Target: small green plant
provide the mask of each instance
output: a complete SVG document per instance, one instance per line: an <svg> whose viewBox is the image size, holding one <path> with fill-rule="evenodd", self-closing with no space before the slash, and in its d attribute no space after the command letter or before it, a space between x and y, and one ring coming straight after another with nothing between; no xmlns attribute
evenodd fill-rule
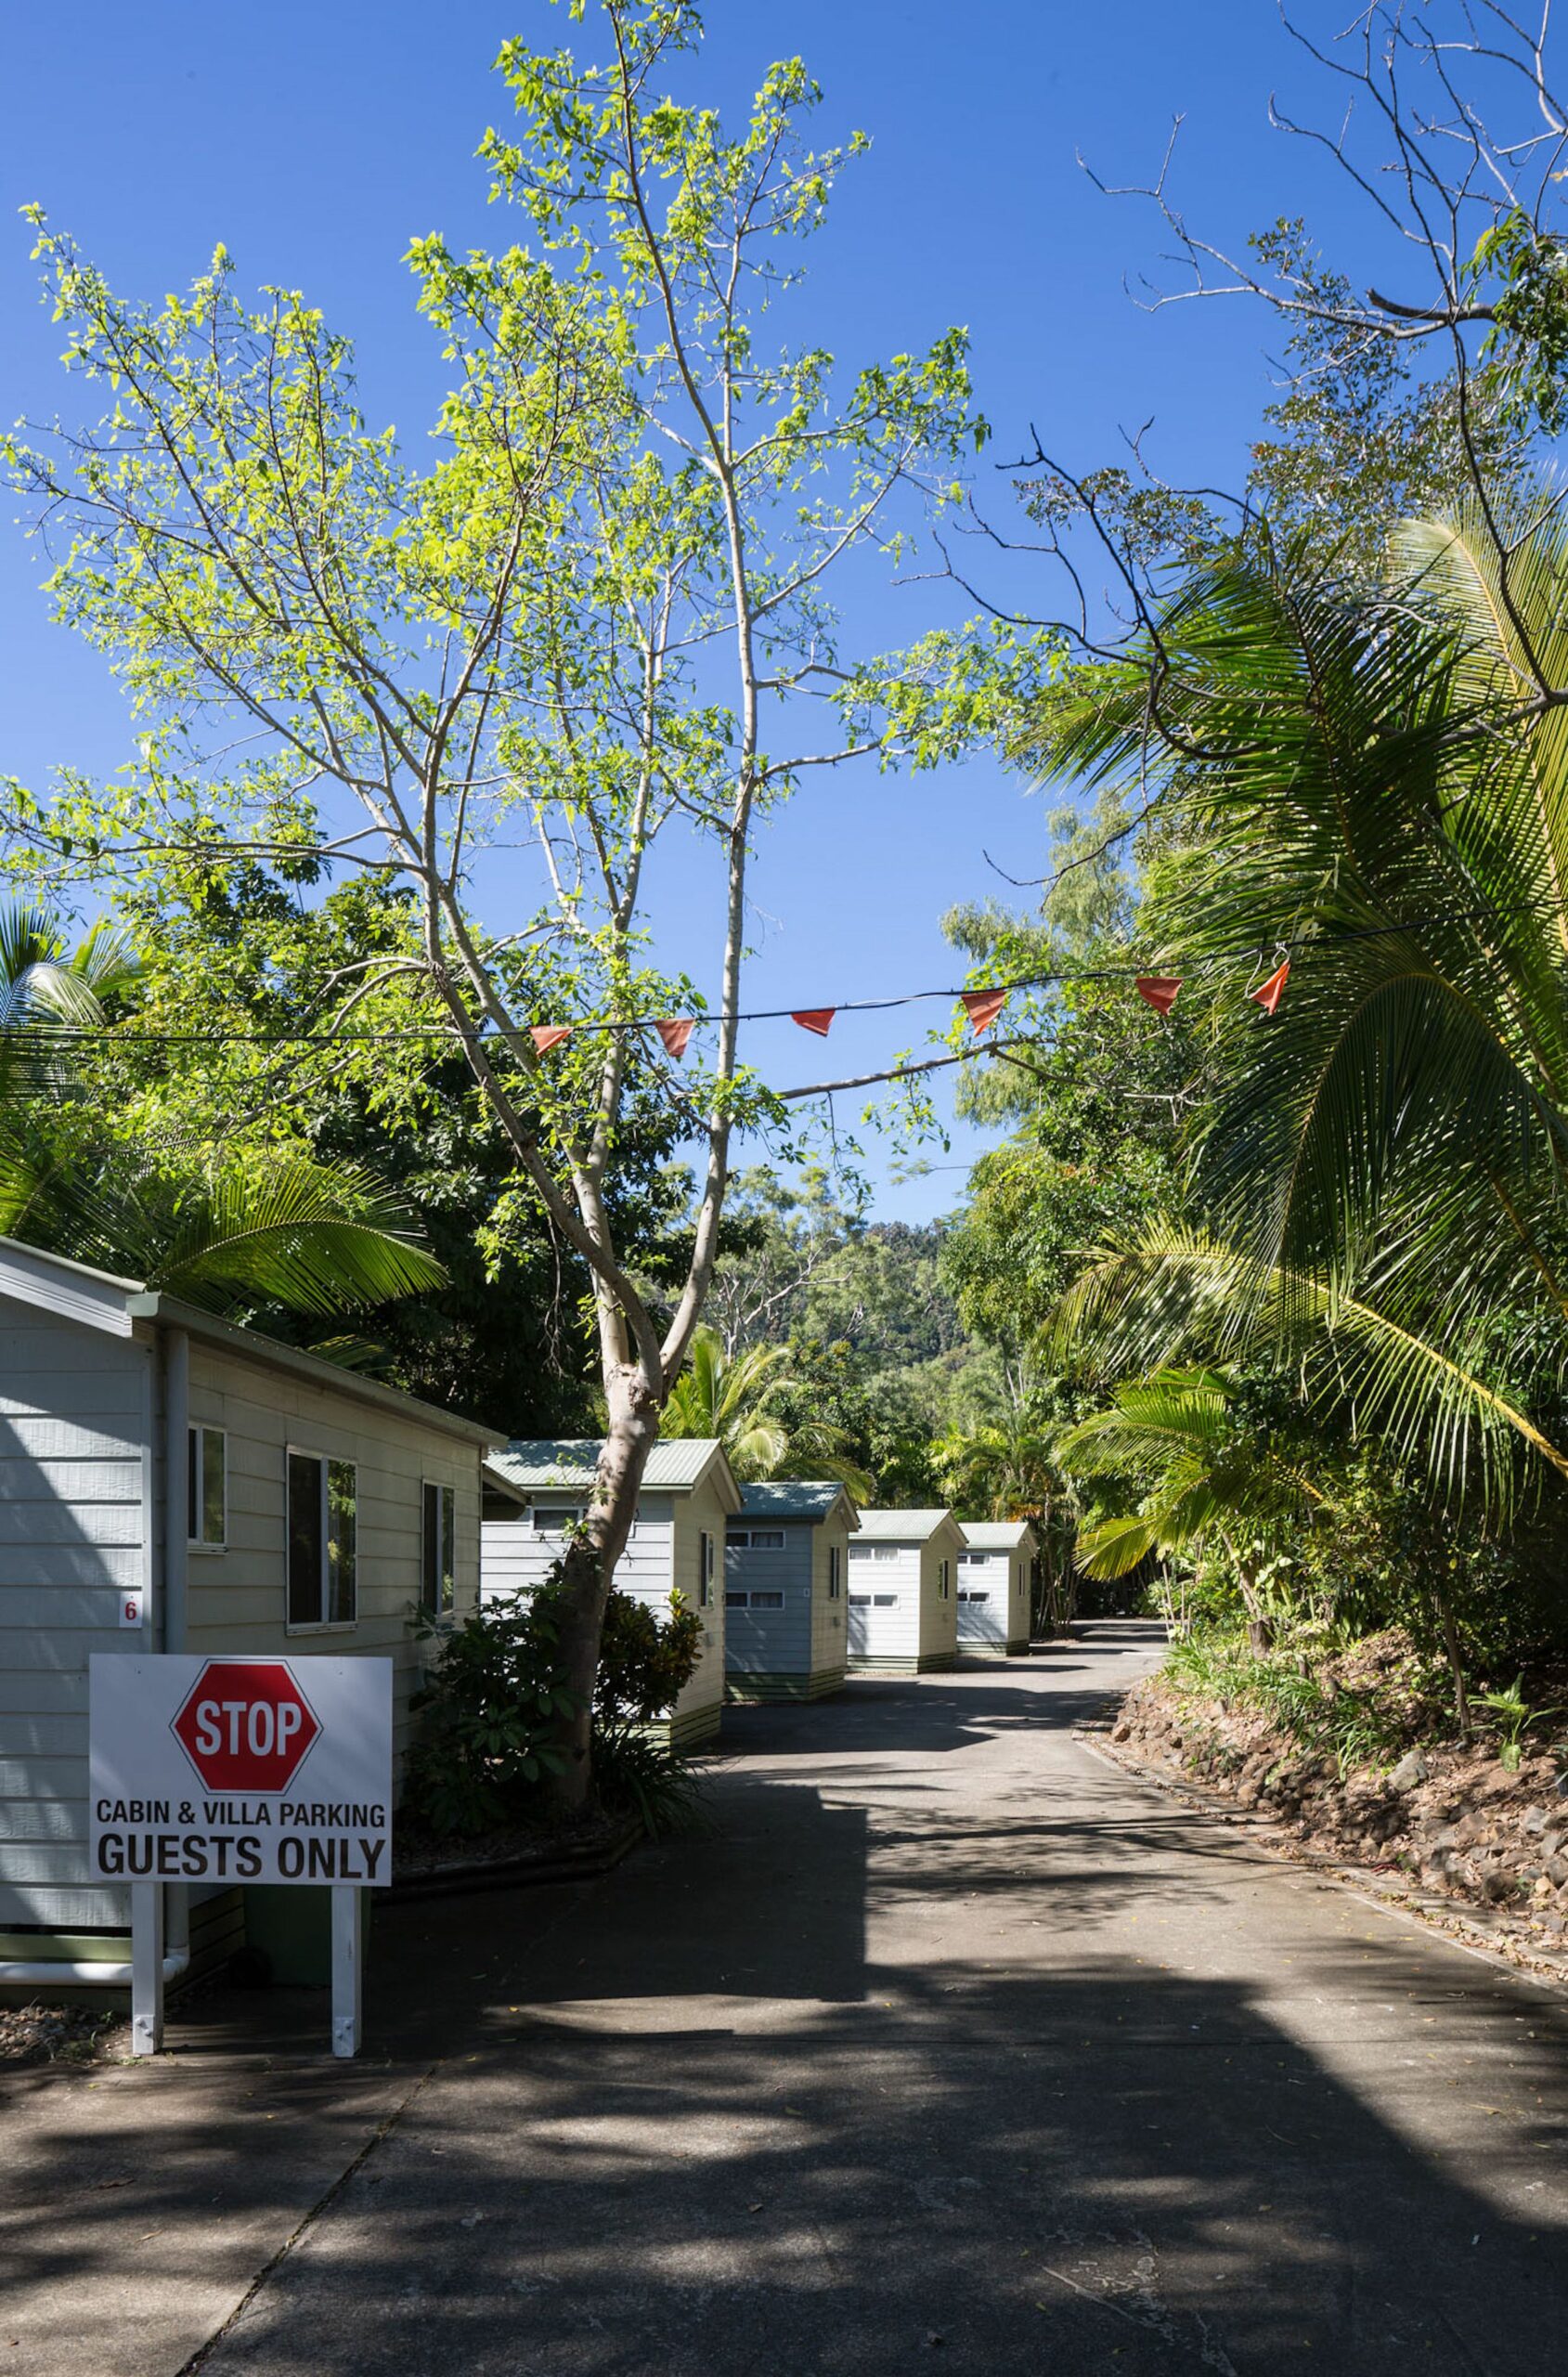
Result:
<svg viewBox="0 0 1568 2377"><path fill-rule="evenodd" d="M420 1720L406 1767L404 1806L408 1814L439 1835L471 1837L517 1818L543 1776L562 1772L563 1759L554 1745L564 1719L579 1704L562 1680L554 1612L543 1596L482 1606L461 1624L441 1633L428 1619L420 1622L421 1635L439 1639L440 1652L429 1682L410 1705Z"/></svg>
<svg viewBox="0 0 1568 2377"><path fill-rule="evenodd" d="M630 1727L607 1733L595 1728L595 1786L602 1804L610 1812L635 1813L651 1838L703 1830L706 1822L691 1760L680 1750L641 1730Z"/></svg>
<svg viewBox="0 0 1568 2377"><path fill-rule="evenodd" d="M1517 1771L1522 1761L1524 1734L1529 1728L1562 1711L1555 1708L1531 1708L1523 1695L1523 1671L1509 1689L1471 1695L1473 1708L1489 1712L1498 1739L1498 1761L1508 1771Z"/></svg>

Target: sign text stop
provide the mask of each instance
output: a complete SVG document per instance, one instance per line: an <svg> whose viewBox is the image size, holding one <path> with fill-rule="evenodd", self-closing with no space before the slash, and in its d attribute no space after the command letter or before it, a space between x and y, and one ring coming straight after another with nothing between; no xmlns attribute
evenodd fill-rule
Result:
<svg viewBox="0 0 1568 2377"><path fill-rule="evenodd" d="M172 1729L206 1789L251 1793L280 1793L288 1789L322 1730L288 1662L280 1659L240 1659L208 1660L173 1721Z"/></svg>

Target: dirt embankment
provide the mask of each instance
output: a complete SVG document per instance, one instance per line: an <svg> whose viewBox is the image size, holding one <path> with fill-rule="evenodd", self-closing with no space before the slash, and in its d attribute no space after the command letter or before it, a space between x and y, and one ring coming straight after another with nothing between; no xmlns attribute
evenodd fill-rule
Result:
<svg viewBox="0 0 1568 2377"><path fill-rule="evenodd" d="M1342 1770L1335 1756L1313 1753L1253 1708L1225 1706L1178 1689L1158 1675L1133 1690L1109 1736L1136 1760L1189 1776L1195 1784L1269 1820L1304 1851L1341 1863L1406 1876L1422 1889L1504 1918L1522 1942L1557 1955L1568 1947L1568 1780L1555 1757L1526 1754L1516 1771L1503 1767L1493 1747L1424 1740L1393 1761Z"/></svg>

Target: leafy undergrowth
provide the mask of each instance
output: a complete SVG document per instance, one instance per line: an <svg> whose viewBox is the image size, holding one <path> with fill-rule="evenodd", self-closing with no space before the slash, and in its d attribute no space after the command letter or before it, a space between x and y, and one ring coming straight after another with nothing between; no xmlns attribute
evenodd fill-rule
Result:
<svg viewBox="0 0 1568 2377"><path fill-rule="evenodd" d="M1458 1741L1442 1670L1422 1660L1401 1634L1393 1630L1314 1657L1296 1650L1258 1658L1236 1637L1191 1639L1174 1646L1165 1668L1129 1695L1110 1738L1279 1824L1307 1851L1367 1867L1401 1870L1427 1889L1506 1915L1535 1943L1554 1952L1568 1945L1568 1743L1551 1703L1568 1698L1551 1677L1532 1677L1475 1703L1476 1737Z"/></svg>

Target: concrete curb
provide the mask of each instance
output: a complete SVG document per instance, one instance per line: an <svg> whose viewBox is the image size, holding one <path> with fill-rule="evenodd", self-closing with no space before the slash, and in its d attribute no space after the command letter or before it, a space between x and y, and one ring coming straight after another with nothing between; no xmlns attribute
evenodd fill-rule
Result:
<svg viewBox="0 0 1568 2377"><path fill-rule="evenodd" d="M426 1875L413 1875L395 1883L381 1896L390 1903L404 1903L428 1899L590 1877L611 1871L644 1836L641 1819L631 1816L618 1833L603 1841L546 1857L518 1857L450 1865Z"/></svg>
<svg viewBox="0 0 1568 2377"><path fill-rule="evenodd" d="M1173 1769L1132 1757L1089 1729L1074 1728L1071 1737L1101 1761L1246 1833L1252 1843L1280 1863L1302 1867L1338 1884L1379 1910L1443 1932L1454 1944L1484 1960L1525 1976L1540 1987L1568 1994L1568 1958L1518 1941L1490 1912L1431 1891L1390 1871L1357 1867L1312 1852L1294 1843L1288 1830L1269 1819L1256 1817Z"/></svg>

